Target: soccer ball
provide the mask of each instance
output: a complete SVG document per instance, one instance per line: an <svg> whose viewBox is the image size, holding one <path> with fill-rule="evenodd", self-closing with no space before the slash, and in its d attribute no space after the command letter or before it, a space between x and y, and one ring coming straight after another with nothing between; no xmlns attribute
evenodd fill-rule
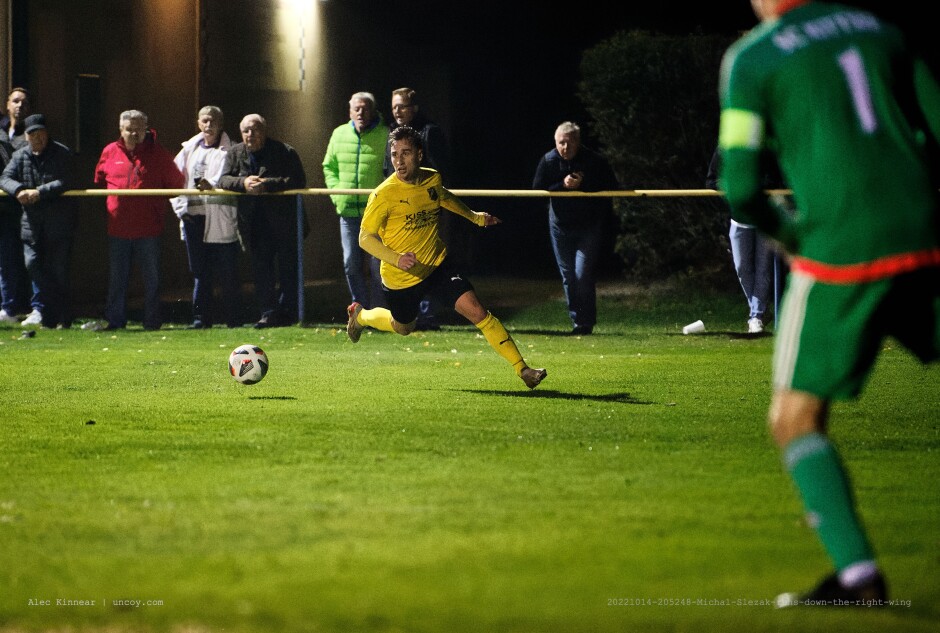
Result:
<svg viewBox="0 0 940 633"><path fill-rule="evenodd" d="M262 380L268 372L269 364L267 355L260 347L250 344L244 344L233 350L229 357L229 369L232 376L237 382L248 385L256 384Z"/></svg>

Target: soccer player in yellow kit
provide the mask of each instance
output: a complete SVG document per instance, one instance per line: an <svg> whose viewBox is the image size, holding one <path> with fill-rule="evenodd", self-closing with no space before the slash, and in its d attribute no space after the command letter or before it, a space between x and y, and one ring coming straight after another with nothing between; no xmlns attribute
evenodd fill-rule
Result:
<svg viewBox="0 0 940 633"><path fill-rule="evenodd" d="M529 368L512 338L498 319L481 304L471 283L448 263L446 247L439 235L438 228L442 208L463 217L482 228L500 223L498 218L487 213L474 212L442 185L441 175L433 169L420 167L423 154L422 140L418 132L409 126L400 126L390 133L390 155L394 172L371 193L362 220L359 238L361 248L381 260L381 276L389 308L365 309L355 301L348 308L347 334L353 343L358 342L365 327L407 335L414 331L421 300L428 293L447 305L453 305L455 310L478 328L497 353L508 361L528 388L533 389L548 375L546 369Z"/></svg>

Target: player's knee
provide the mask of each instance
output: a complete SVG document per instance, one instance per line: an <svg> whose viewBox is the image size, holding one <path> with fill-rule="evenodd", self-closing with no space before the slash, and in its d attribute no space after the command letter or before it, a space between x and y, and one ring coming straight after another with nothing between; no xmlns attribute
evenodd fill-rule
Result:
<svg viewBox="0 0 940 633"><path fill-rule="evenodd" d="M767 418L768 430L776 445L781 448L785 447L795 436L788 420L776 408L771 408Z"/></svg>
<svg viewBox="0 0 940 633"><path fill-rule="evenodd" d="M489 313L485 307L481 304L473 291L468 291L459 297L454 306L455 311L460 314L474 325L479 324Z"/></svg>
<svg viewBox="0 0 940 633"><path fill-rule="evenodd" d="M816 432L824 432L827 409L827 404L818 398L809 394L793 391L775 392L768 415L768 425L770 433L778 447L783 448L795 439L804 435Z"/></svg>
<svg viewBox="0 0 940 633"><path fill-rule="evenodd" d="M473 325L479 325L489 314L488 310L478 303L474 305L463 305L461 309L456 310Z"/></svg>

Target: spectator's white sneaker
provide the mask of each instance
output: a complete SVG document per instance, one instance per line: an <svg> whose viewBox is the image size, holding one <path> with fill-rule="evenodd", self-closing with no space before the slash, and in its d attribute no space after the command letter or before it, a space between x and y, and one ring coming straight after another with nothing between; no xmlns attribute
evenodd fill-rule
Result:
<svg viewBox="0 0 940 633"><path fill-rule="evenodd" d="M15 316L10 314L5 310L0 310L0 322L5 323L16 323L19 321Z"/></svg>
<svg viewBox="0 0 940 633"><path fill-rule="evenodd" d="M33 309L31 313L21 322L21 325L24 326L41 325L42 321L42 314L37 309Z"/></svg>
<svg viewBox="0 0 940 633"><path fill-rule="evenodd" d="M748 333L755 334L764 332L764 327L763 323L761 319L756 317L750 318L747 323L748 327Z"/></svg>

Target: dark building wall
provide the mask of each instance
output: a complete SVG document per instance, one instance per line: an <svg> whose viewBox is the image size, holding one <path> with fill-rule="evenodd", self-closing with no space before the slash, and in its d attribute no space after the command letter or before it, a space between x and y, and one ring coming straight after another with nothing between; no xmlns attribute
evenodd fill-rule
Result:
<svg viewBox="0 0 940 633"><path fill-rule="evenodd" d="M271 135L295 146L302 157L311 187L323 187L321 162L331 130L348 119L348 97L359 89L374 92L384 118L390 120L390 91L405 84L417 89L422 110L442 126L451 143L456 167L446 180L455 189L527 189L539 157L551 148L554 127L566 118L582 122L592 145L590 121L576 94L581 52L619 30L667 25L674 32L716 28L736 32L755 24L747 3L680 13L637 3L587 5L571 16L544 4L487 0L471 3L407 0L394 3L354 0L288 2L279 0L21 0L0 0L5 5L28 8L28 61L18 58L6 68L26 68L36 107L49 115L53 132L73 147L77 126L75 81L79 74L100 76L100 105L92 115L99 142L80 147L79 172L88 188L101 145L117 138L117 117L123 109L138 108L148 113L162 143L174 150L194 133L197 107L211 102L227 113L226 131L238 140L238 122L245 113L259 112L268 119ZM547 237L543 198L467 197L470 206L500 215L505 222L497 232L472 232L471 260L483 272L557 275ZM304 199L313 230L304 247L307 279L342 278L337 220L328 196L309 196ZM103 199L85 200L76 263L76 289L103 302L106 268ZM168 210L164 257L165 287L188 288L191 282L175 221Z"/></svg>
<svg viewBox="0 0 940 633"><path fill-rule="evenodd" d="M76 78L80 75L96 76L100 92L97 112L83 111L82 118L93 117L98 143L83 142L78 158L79 188L90 188L94 167L102 145L116 139L119 113L133 107L147 112L161 142L173 151L195 132L195 112L209 102L226 111L226 131L238 141L238 122L246 113L259 112L268 119L270 135L298 148L312 188L324 186L321 164L331 130L348 120L348 97L359 89L374 92L384 119L390 121L390 91L406 85L416 88L423 111L441 125L453 148L456 169L446 179L455 188L527 188L538 156L551 147L551 135L557 122L569 117L573 93L545 80L545 73L568 77L536 52L545 44L544 25L521 12L498 12L475 6L447 8L426 1L392 5L354 0L323 2L282 2L278 0L34 0L29 3L29 78L36 108L48 115L53 132L74 148L77 120ZM85 198L74 269L76 291L103 304L107 272L104 199ZM341 253L336 215L327 196L308 196L304 201L313 229L304 247L307 279L342 278ZM536 235L540 240L525 250L527 259L554 275L541 201L529 199L467 198L472 207L500 214L508 221L501 235ZM192 284L174 217L168 209L163 254L164 287L186 289ZM477 234L469 226L471 253L483 253L501 246L496 236ZM504 258L476 255L466 260L496 262ZM250 280L246 257L242 279ZM568 69L577 65L576 56L566 61Z"/></svg>
<svg viewBox="0 0 940 633"><path fill-rule="evenodd" d="M135 108L146 112L160 142L175 154L181 140L192 133L197 94L196 89L196 40L195 2L184 0L166 0L158 2L40 0L28 3L28 72L33 110L47 115L52 135L77 151L74 189L93 189L94 168L103 145L117 139L120 112ZM73 281L76 294L82 304L103 305L107 276L107 245L103 197L81 198L81 214L73 262ZM168 203L163 258L164 288L191 284L176 222ZM78 82L84 82L84 96L79 109ZM86 131L81 140L75 136L82 126ZM135 280L132 292L139 290Z"/></svg>
<svg viewBox="0 0 940 633"><path fill-rule="evenodd" d="M323 87L332 82L324 70L329 65L318 2L284 3L273 0L95 0L35 0L28 3L28 58L25 62L34 111L46 114L53 135L77 151L75 189L93 189L94 168L103 146L117 139L119 113L130 108L146 112L160 142L173 153L196 132L195 121L198 108L209 103L220 106L226 114L225 130L238 142L238 124L243 115L257 111L268 119L270 136L292 144L302 156L310 187L323 187L321 161L331 129L347 117L347 97ZM81 221L77 236L73 270L73 286L80 302L101 308L107 284L107 245L103 197L81 198ZM328 197L305 197L305 206L314 228L305 245L305 269L308 280L342 275L337 221ZM188 292L192 282L176 219L167 203L162 268L164 290ZM301 40L296 11L303 5L305 27ZM242 279L250 282L249 262L243 257ZM303 65L305 84L294 81ZM131 287L132 295L141 291L135 277ZM85 94L79 104L79 82ZM86 129L82 139L76 137L79 129Z"/></svg>

